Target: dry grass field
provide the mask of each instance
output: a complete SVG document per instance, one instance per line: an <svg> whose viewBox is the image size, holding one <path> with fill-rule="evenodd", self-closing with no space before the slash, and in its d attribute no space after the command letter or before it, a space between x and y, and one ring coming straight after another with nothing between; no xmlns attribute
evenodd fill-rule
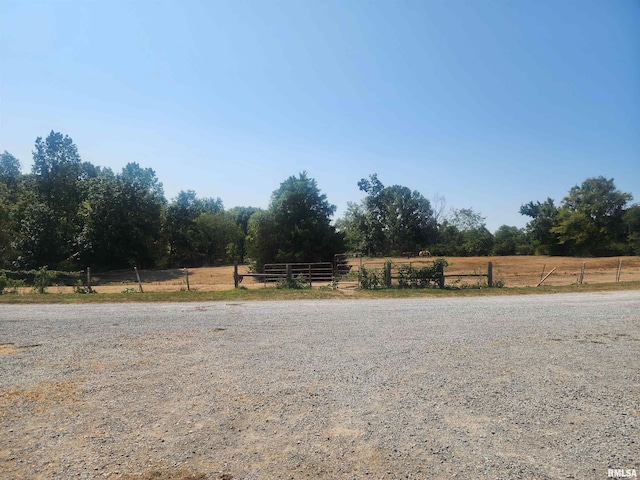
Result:
<svg viewBox="0 0 640 480"><path fill-rule="evenodd" d="M494 281L503 281L505 287L535 287L543 276L555 268L554 272L544 281L544 285L551 286L571 285L578 283L582 265L585 264L584 284L615 283L619 264L622 261L620 281L640 281L640 257L576 258L572 257L526 256L505 256L503 257L447 257L449 266L445 269L448 285L474 284L487 281L482 277L452 277L456 274L485 274L487 270L487 262L492 261ZM191 290L200 291L216 291L233 289L233 265L223 267L189 269L189 285ZM143 290L147 292L174 292L187 289L184 270L175 269L171 270L144 270L140 272ZM134 270L128 270L93 275L92 286L100 293L119 293L128 289L138 290L138 286ZM430 265L433 259L416 258L362 258L362 264L367 268L382 268L385 262L389 261L396 265L410 264L415 267ZM266 288L264 283L254 281L251 277L245 277L241 285L249 289ZM70 287L51 287L48 291L64 293L73 291ZM351 258L352 271L357 272L361 262L361 258ZM345 283L338 288L355 288L355 282ZM248 266L239 266L239 273L248 273Z"/></svg>

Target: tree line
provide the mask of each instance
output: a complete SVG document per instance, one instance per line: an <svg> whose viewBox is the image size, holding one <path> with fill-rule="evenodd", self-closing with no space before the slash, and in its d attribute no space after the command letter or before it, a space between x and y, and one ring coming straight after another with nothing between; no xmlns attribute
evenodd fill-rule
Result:
<svg viewBox="0 0 640 480"><path fill-rule="evenodd" d="M192 267L251 262L258 271L266 263L331 261L335 254L350 251L375 256L400 255L426 249L439 256L539 254L564 255L597 255L640 254L640 205L630 204L632 196L617 189L612 179L591 178L572 188L558 206L550 199L530 202L520 207L520 213L532 218L524 229L503 225L493 234L486 228L484 216L470 208L445 210L444 198L438 196L432 203L420 193L400 185L384 186L375 173L357 183L365 196L360 203L350 202L344 215L332 223L336 209L306 172L286 178L272 194L268 208L240 207L225 209L221 198L199 198L193 190L182 191L169 202L165 197L162 184L152 169L130 162L119 172L83 161L71 137L52 131L46 138L38 137L35 142L31 172L23 175L19 160L6 151L0 155L0 269L30 269L45 266L60 270L73 270L90 266L95 269Z"/></svg>

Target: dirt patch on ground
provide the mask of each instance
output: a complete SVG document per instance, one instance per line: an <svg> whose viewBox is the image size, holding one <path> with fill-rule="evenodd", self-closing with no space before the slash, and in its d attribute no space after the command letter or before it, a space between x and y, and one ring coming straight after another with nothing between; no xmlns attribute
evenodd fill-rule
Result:
<svg viewBox="0 0 640 480"><path fill-rule="evenodd" d="M5 355L10 354L15 352L16 350L15 346L12 344L0 344L0 355Z"/></svg>

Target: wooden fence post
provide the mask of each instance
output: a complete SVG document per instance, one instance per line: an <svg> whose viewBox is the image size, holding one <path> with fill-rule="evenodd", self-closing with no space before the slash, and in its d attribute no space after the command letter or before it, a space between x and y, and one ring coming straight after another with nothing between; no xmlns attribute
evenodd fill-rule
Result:
<svg viewBox="0 0 640 480"><path fill-rule="evenodd" d="M184 269L185 275L186 284L187 288L187 291L190 291L189 274L188 269L186 268Z"/></svg>
<svg viewBox="0 0 640 480"><path fill-rule="evenodd" d="M616 276L616 282L620 282L621 271L622 263L622 259L620 259L619 262L618 268Z"/></svg>
<svg viewBox="0 0 640 480"><path fill-rule="evenodd" d="M90 267L87 267L87 286L89 291L91 291L92 290L91 285L91 278Z"/></svg>
<svg viewBox="0 0 640 480"><path fill-rule="evenodd" d="M234 261L234 288L238 288L239 286L238 266L238 261Z"/></svg>
<svg viewBox="0 0 640 480"><path fill-rule="evenodd" d="M554 267L542 280L535 286L538 287L555 271L557 267Z"/></svg>
<svg viewBox="0 0 640 480"><path fill-rule="evenodd" d="M391 262L386 262L384 268L384 284L385 288L390 288L391 286Z"/></svg>
<svg viewBox="0 0 640 480"><path fill-rule="evenodd" d="M137 280L139 285L139 289L140 293L143 293L143 289L140 278L138 270L136 266L134 266L134 268L136 275Z"/></svg>
<svg viewBox="0 0 640 480"><path fill-rule="evenodd" d="M579 278L579 284L582 285L584 280L585 270L586 262L583 262L581 268L581 270Z"/></svg>
<svg viewBox="0 0 640 480"><path fill-rule="evenodd" d="M488 262L487 271L487 279L488 287L491 288L493 287L492 265L492 262L490 261Z"/></svg>
<svg viewBox="0 0 640 480"><path fill-rule="evenodd" d="M292 266L291 264L287 264L286 267L286 281L287 285L291 285L292 279Z"/></svg>
<svg viewBox="0 0 640 480"><path fill-rule="evenodd" d="M437 278L438 285L440 289L444 289L446 287L445 286L444 265L440 265L440 271L438 275L438 280Z"/></svg>

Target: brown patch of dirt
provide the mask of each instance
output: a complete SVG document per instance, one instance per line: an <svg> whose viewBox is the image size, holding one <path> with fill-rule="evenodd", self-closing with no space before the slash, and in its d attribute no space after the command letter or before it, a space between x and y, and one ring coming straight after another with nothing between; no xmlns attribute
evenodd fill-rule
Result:
<svg viewBox="0 0 640 480"><path fill-rule="evenodd" d="M78 386L84 379L78 378L59 382L47 381L41 382L33 386L25 388L13 388L0 392L0 412L7 412L6 406L15 405L21 405L28 408L32 413L41 414L51 406L55 404L71 403L77 400Z"/></svg>
<svg viewBox="0 0 640 480"><path fill-rule="evenodd" d="M0 344L0 355L5 355L15 353L16 349L14 345L9 343L10 344Z"/></svg>

